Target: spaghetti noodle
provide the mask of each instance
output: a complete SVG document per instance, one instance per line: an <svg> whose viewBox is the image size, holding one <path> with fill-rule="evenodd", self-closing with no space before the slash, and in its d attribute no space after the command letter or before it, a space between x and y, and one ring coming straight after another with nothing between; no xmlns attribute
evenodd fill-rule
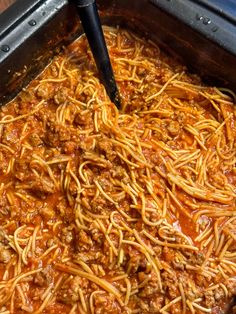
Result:
<svg viewBox="0 0 236 314"><path fill-rule="evenodd" d="M163 313L178 314L222 313L236 292L236 111L234 107L235 95L232 91L205 86L198 77L188 74L185 68L161 52L154 43L142 39L127 31L106 27L105 34L115 74L123 101L123 107L121 112L111 103L100 81L86 40L83 36L72 44L48 66L40 76L0 111L0 180L0 313L85 313L98 314Z"/></svg>

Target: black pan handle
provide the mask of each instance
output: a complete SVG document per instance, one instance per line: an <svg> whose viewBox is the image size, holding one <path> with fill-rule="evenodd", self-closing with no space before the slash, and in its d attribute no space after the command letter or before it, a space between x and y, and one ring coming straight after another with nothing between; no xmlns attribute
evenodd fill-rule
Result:
<svg viewBox="0 0 236 314"><path fill-rule="evenodd" d="M109 96L112 102L120 109L120 99L118 89L115 80L112 67L109 56L101 24L100 19L98 13L96 2L95 0L77 0L75 1L82 25L90 46L99 73L102 81Z"/></svg>
<svg viewBox="0 0 236 314"><path fill-rule="evenodd" d="M234 0L224 0L226 1L218 0L196 0L197 4L198 3L204 7L208 8L210 10L214 11L221 16L226 19L235 24L236 24L236 1Z"/></svg>
<svg viewBox="0 0 236 314"><path fill-rule="evenodd" d="M150 2L164 11L178 19L220 46L235 55L236 53L236 0L149 0Z"/></svg>

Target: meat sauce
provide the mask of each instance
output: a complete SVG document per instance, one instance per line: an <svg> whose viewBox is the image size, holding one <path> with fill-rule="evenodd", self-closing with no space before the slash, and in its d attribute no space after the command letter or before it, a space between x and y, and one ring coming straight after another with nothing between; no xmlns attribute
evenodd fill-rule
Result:
<svg viewBox="0 0 236 314"><path fill-rule="evenodd" d="M198 77L188 73L187 69L165 54L153 43L124 30L105 28L105 35L122 100L122 111L118 111L110 101L100 80L86 40L83 36L66 48L63 53L55 57L41 75L0 111L0 313L97 314L164 313L179 314L222 313L236 294L236 219L235 215L236 183L236 115L234 94L230 91L204 85Z"/></svg>

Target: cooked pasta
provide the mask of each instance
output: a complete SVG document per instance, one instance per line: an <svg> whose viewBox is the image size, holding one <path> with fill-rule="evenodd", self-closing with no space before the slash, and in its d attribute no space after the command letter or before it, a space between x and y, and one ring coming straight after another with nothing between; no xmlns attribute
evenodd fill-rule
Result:
<svg viewBox="0 0 236 314"><path fill-rule="evenodd" d="M184 67L165 54L151 41L140 38L128 31L106 27L105 35L122 100L122 109L120 113L110 101L100 81L86 40L83 35L54 59L41 75L0 111L0 313L67 313L116 314L147 313L178 314L222 313L236 293L236 123L235 94L227 89L205 86L196 75L189 74Z"/></svg>

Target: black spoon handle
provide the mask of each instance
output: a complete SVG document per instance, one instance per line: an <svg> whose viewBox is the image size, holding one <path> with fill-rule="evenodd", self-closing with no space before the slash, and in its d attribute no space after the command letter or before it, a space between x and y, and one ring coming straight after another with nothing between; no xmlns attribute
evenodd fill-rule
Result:
<svg viewBox="0 0 236 314"><path fill-rule="evenodd" d="M118 89L115 80L105 40L100 20L98 13L96 2L95 0L75 0L76 4L83 28L87 38L100 75L101 79L110 98L113 103L120 109L120 99Z"/></svg>

